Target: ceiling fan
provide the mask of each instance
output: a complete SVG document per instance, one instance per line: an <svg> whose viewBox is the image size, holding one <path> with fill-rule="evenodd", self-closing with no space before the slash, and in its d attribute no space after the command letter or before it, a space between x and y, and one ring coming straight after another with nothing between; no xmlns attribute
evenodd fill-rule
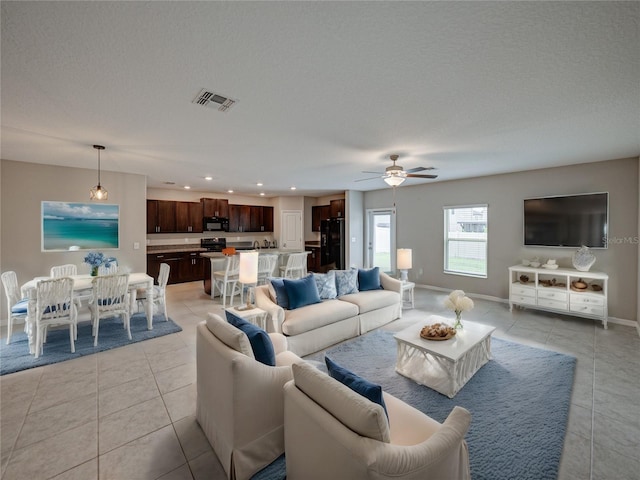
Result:
<svg viewBox="0 0 640 480"><path fill-rule="evenodd" d="M395 187L400 185L408 178L425 178L432 179L437 178L437 175L423 174L419 174L415 173L418 172L435 169L433 167L418 167L406 170L404 170L402 166L395 164L398 159L397 153L389 156L393 163L393 165L386 168L385 172L375 172L363 171L363 173L369 173L381 175L381 177L374 177L357 180L355 181L364 181L371 180L375 178L383 178L388 185Z"/></svg>

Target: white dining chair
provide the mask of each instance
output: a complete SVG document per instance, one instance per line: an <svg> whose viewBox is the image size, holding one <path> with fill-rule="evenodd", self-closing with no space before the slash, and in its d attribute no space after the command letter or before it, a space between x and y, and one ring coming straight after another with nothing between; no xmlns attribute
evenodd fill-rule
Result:
<svg viewBox="0 0 640 480"><path fill-rule="evenodd" d="M50 272L50 276L53 278L57 278L69 276L74 276L78 274L77 266L74 264L65 264L51 267ZM89 301L91 298L91 291L89 288L88 290L78 291L75 292L74 299L78 312L82 306L82 301Z"/></svg>
<svg viewBox="0 0 640 480"><path fill-rule="evenodd" d="M92 280L93 290L92 299L88 305L91 311L92 331L94 338L94 346L97 346L98 341L99 325L100 319L109 317L122 316L124 327L127 330L128 338L132 339L130 328L130 302L128 290L129 274L118 274L112 275L97 276Z"/></svg>
<svg viewBox="0 0 640 480"><path fill-rule="evenodd" d="M215 271L212 275L213 282L212 289L212 296L214 296L217 288L221 297L223 308L226 308L226 302L227 296L229 296L230 302L230 306L233 306L233 300L236 294L241 295L241 287L239 283L239 254L227 256L227 258L224 271Z"/></svg>
<svg viewBox="0 0 640 480"><path fill-rule="evenodd" d="M168 321L168 318L166 306L166 288L170 272L170 266L166 263L161 263L158 278L158 285L154 285L153 290L153 301L154 305L158 305L159 312L165 317L165 321ZM138 303L138 312L143 307L147 300L147 294L146 289L140 288L136 290L136 299Z"/></svg>
<svg viewBox="0 0 640 480"><path fill-rule="evenodd" d="M19 320L25 323L25 330L27 327L28 299L21 299L20 290L18 286L17 276L14 271L9 271L2 273L1 278L4 287L6 298L8 326L7 327L7 339L6 343L9 344L11 340L13 325L15 321Z"/></svg>
<svg viewBox="0 0 640 480"><path fill-rule="evenodd" d="M74 283L73 279L66 277L39 281L36 288L36 328L35 357L38 358L43 352L43 346L46 340L48 328L52 326L65 325L69 325L69 332L71 347L71 352L75 354L75 340L77 333L77 311L74 299L73 287Z"/></svg>
<svg viewBox="0 0 640 480"><path fill-rule="evenodd" d="M306 270L307 252L300 253L293 253L289 254L286 265L280 267L281 276L285 278L294 279L301 278L305 276Z"/></svg>
<svg viewBox="0 0 640 480"><path fill-rule="evenodd" d="M258 278L257 285L262 285L267 283L269 278L273 276L275 271L278 260L278 254L260 254L258 260Z"/></svg>

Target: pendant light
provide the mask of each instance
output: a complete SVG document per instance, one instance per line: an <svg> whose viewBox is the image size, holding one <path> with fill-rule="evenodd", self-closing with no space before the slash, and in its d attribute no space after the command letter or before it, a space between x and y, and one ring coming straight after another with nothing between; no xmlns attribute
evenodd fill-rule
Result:
<svg viewBox="0 0 640 480"><path fill-rule="evenodd" d="M90 189L90 200L94 200L98 201L107 200L108 198L108 193L106 189L101 186L100 181L100 151L105 149L105 147L101 145L93 145L94 149L98 150L98 181L97 185Z"/></svg>

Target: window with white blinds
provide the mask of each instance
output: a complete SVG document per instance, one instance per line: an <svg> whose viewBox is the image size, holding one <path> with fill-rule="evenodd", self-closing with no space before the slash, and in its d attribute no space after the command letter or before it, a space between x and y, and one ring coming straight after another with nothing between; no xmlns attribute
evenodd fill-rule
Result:
<svg viewBox="0 0 640 480"><path fill-rule="evenodd" d="M471 205L469 206L450 206L444 207L444 236L445 248L444 269L445 273L468 275L487 278L488 205Z"/></svg>

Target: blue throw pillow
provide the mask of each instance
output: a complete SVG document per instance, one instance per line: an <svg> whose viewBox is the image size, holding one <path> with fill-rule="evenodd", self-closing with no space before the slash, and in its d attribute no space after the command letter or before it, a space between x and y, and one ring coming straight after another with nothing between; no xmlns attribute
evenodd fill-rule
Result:
<svg viewBox="0 0 640 480"><path fill-rule="evenodd" d="M388 420L388 412L383 397L381 386L368 381L332 361L329 357L325 356L325 361L328 371L329 376L337 380L355 392L363 396L373 402L382 406Z"/></svg>
<svg viewBox="0 0 640 480"><path fill-rule="evenodd" d="M271 278L271 284L275 292L275 297L276 302L281 308L285 309L289 309L289 300L286 289L284 285L284 278Z"/></svg>
<svg viewBox="0 0 640 480"><path fill-rule="evenodd" d="M316 284L319 293L320 299L335 299L337 295L335 276L335 272L332 270L324 274L313 273Z"/></svg>
<svg viewBox="0 0 640 480"><path fill-rule="evenodd" d="M348 270L335 270L336 285L338 297L349 294L354 293L358 293L358 270L354 269Z"/></svg>
<svg viewBox="0 0 640 480"><path fill-rule="evenodd" d="M275 353L271 339L265 331L254 325L242 318L226 310L226 317L228 322L245 333L249 340L256 360L268 366L275 366Z"/></svg>
<svg viewBox="0 0 640 480"><path fill-rule="evenodd" d="M365 291L382 289L380 282L379 267L377 266L370 269L358 269L358 291Z"/></svg>
<svg viewBox="0 0 640 480"><path fill-rule="evenodd" d="M284 279L284 284L289 301L289 308L294 309L321 302L313 273L301 279L292 280L288 279Z"/></svg>

